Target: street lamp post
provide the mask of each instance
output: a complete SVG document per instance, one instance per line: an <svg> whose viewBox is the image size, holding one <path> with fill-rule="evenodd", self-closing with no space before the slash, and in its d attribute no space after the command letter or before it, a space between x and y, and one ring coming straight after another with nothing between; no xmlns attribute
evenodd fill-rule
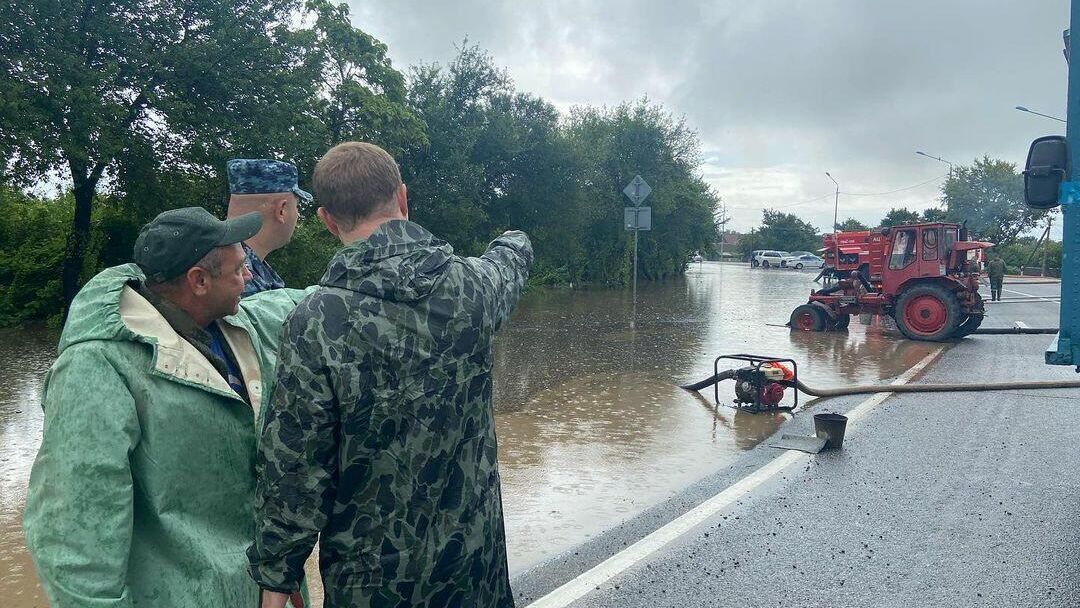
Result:
<svg viewBox="0 0 1080 608"><path fill-rule="evenodd" d="M1015 109L1024 112L1044 117L1050 119L1058 121L1064 123L1068 122L1064 119L1031 110L1023 106L1015 106Z"/></svg>
<svg viewBox="0 0 1080 608"><path fill-rule="evenodd" d="M829 172L825 172L828 178L833 181L836 187L836 192L834 202L834 238L836 234L838 229L837 227L838 221L838 207L839 185L838 183Z"/></svg>
<svg viewBox="0 0 1080 608"><path fill-rule="evenodd" d="M922 156L939 161L948 165L949 169L949 179L951 180L953 173L953 165L951 162L940 157L930 155L922 151L916 151L915 153Z"/></svg>

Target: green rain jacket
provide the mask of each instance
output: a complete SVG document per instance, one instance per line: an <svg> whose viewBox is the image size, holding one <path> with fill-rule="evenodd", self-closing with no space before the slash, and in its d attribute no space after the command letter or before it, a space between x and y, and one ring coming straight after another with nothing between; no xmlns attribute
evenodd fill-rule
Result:
<svg viewBox="0 0 1080 608"><path fill-rule="evenodd" d="M279 591L295 591L316 538L320 541L320 564L327 608L422 607L512 608L508 575L491 392L492 340L518 301L533 255L527 235L510 231L494 241L479 259L454 256L451 247L415 223L397 220L384 223L368 238L345 247L333 258L320 286L289 317L283 334L274 399L266 415L260 446L255 543L250 551L252 574L262 586Z"/></svg>
<svg viewBox="0 0 1080 608"><path fill-rule="evenodd" d="M252 406L239 396L205 357L172 329L161 314L128 283L144 278L137 266L130 264L107 269L93 278L76 296L59 342L59 356L45 379L43 441L31 473L24 524L27 543L53 608L156 607L257 607L260 589L249 579L244 551L254 535L252 508L255 489L256 409L266 406L282 322L305 292L294 290L274 290L243 300L239 314L218 321L246 383Z"/></svg>

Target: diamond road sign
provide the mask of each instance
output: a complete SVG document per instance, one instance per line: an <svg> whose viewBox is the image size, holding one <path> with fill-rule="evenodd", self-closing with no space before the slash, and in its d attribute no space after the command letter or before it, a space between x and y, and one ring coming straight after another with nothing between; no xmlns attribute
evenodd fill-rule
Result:
<svg viewBox="0 0 1080 608"><path fill-rule="evenodd" d="M639 205L648 197L651 192L651 188L639 174L626 186L623 192L634 204L635 206Z"/></svg>
<svg viewBox="0 0 1080 608"><path fill-rule="evenodd" d="M624 223L626 230L636 231L637 230L643 230L647 231L651 230L651 207L624 207Z"/></svg>

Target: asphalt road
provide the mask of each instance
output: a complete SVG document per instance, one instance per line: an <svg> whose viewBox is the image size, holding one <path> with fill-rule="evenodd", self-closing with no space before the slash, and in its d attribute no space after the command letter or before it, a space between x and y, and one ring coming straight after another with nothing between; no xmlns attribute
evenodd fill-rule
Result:
<svg viewBox="0 0 1080 608"><path fill-rule="evenodd" d="M646 607L732 606L859 607L1080 606L1080 472L1077 451L1080 435L1080 390L898 395L862 408L863 414L849 425L844 450L796 459L741 498L654 551L633 560L571 603L558 604L549 593L613 556L702 503L790 452L769 447L770 440L664 503L576 549L517 576L513 582L519 607L544 597L547 605ZM973 336L948 346L915 382L996 382L1025 379L1080 378L1072 369L1043 365L1043 352L1053 336ZM1033 327L1057 326L1057 303L1036 300L994 304L984 326L1009 326L1019 321ZM779 433L812 434L812 411L846 412L866 401L863 396L821 401L783 426ZM1056 297L1058 285L1006 283L1005 298Z"/></svg>

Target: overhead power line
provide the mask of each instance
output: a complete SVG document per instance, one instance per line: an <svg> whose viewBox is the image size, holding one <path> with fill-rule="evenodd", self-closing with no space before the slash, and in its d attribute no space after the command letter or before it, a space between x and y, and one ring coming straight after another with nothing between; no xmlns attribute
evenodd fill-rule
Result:
<svg viewBox="0 0 1080 608"><path fill-rule="evenodd" d="M840 191L840 196L859 197L885 196L921 187L948 177L947 173L937 177L915 184L892 190L882 192L862 193L853 193ZM797 202L780 205L765 205L752 207L740 206L732 206L728 209L754 210L768 208L771 209L784 209L811 203L833 197L835 193L829 193L818 197Z"/></svg>
<svg viewBox="0 0 1080 608"><path fill-rule="evenodd" d="M869 193L852 193L841 191L841 195L858 197L865 196L878 196L894 194L900 192L917 188L940 180L947 177L949 175L945 174L917 184L885 192Z"/></svg>

